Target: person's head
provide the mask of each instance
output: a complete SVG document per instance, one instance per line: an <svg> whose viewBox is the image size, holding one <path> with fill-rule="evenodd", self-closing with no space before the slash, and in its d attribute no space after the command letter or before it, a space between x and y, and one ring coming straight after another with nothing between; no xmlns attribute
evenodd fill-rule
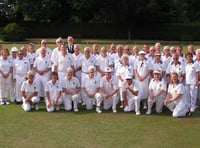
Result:
<svg viewBox="0 0 200 148"><path fill-rule="evenodd" d="M147 53L149 53L149 45L145 44L143 46L143 50Z"/></svg>
<svg viewBox="0 0 200 148"><path fill-rule="evenodd" d="M182 45L178 45L176 48L176 53L180 55L181 53L182 55L183 47Z"/></svg>
<svg viewBox="0 0 200 148"><path fill-rule="evenodd" d="M193 53L189 52L188 51L185 55L186 59L188 63L192 63L193 61Z"/></svg>
<svg viewBox="0 0 200 148"><path fill-rule="evenodd" d="M107 66L104 70L105 74L107 80L110 80L112 76L112 68L108 67Z"/></svg>
<svg viewBox="0 0 200 148"><path fill-rule="evenodd" d="M19 50L22 50L24 52L24 56L28 55L27 54L27 49L26 45L22 45L21 49Z"/></svg>
<svg viewBox="0 0 200 148"><path fill-rule="evenodd" d="M153 72L153 76L155 80L159 80L161 77L161 71L159 70L154 70Z"/></svg>
<svg viewBox="0 0 200 148"><path fill-rule="evenodd" d="M17 47L12 47L11 50L11 54L13 58L16 58L18 53L18 51Z"/></svg>
<svg viewBox="0 0 200 148"><path fill-rule="evenodd" d="M110 53L115 53L116 51L116 46L113 44L111 44L110 47Z"/></svg>
<svg viewBox="0 0 200 148"><path fill-rule="evenodd" d="M131 53L131 49L129 45L125 45L124 49L124 53L128 55L132 54Z"/></svg>
<svg viewBox="0 0 200 148"><path fill-rule="evenodd" d="M170 47L168 46L164 46L163 50L165 55L170 55Z"/></svg>
<svg viewBox="0 0 200 148"><path fill-rule="evenodd" d="M170 54L172 55L176 53L176 48L173 46L171 46L170 49Z"/></svg>
<svg viewBox="0 0 200 148"><path fill-rule="evenodd" d="M87 58L91 57L90 56L90 52L91 52L89 47L85 47L84 50L84 56Z"/></svg>
<svg viewBox="0 0 200 148"><path fill-rule="evenodd" d="M98 52L99 48L98 44L93 44L92 47L92 53L94 54L98 54L99 50Z"/></svg>
<svg viewBox="0 0 200 148"><path fill-rule="evenodd" d="M142 49L140 52L139 50L139 55L141 60L144 60L145 58L145 53Z"/></svg>
<svg viewBox="0 0 200 148"><path fill-rule="evenodd" d="M34 49L35 49L35 45L33 43L29 43L28 48L29 52L31 53L35 52Z"/></svg>
<svg viewBox="0 0 200 148"><path fill-rule="evenodd" d="M200 49L197 49L196 52L196 58L199 62L200 58Z"/></svg>
<svg viewBox="0 0 200 148"><path fill-rule="evenodd" d="M2 49L1 52L2 57L5 61L8 57L9 53L8 49Z"/></svg>
<svg viewBox="0 0 200 148"><path fill-rule="evenodd" d="M121 57L122 64L126 66L127 64L128 66L129 58L127 54L123 54Z"/></svg>
<svg viewBox="0 0 200 148"><path fill-rule="evenodd" d="M59 36L56 40L56 44L59 48L61 45L62 43L63 45L63 39L60 37Z"/></svg>
<svg viewBox="0 0 200 148"><path fill-rule="evenodd" d="M73 70L70 66L68 69L67 67L67 79L70 80L72 79L73 74Z"/></svg>
<svg viewBox="0 0 200 148"><path fill-rule="evenodd" d="M69 44L73 44L73 37L72 36L68 36L67 39L67 43Z"/></svg>
<svg viewBox="0 0 200 148"><path fill-rule="evenodd" d="M18 54L18 58L21 59L23 59L24 54L23 50L19 50Z"/></svg>
<svg viewBox="0 0 200 148"><path fill-rule="evenodd" d="M170 76L171 76L171 83L175 84L178 83L178 74L176 72L172 72Z"/></svg>
<svg viewBox="0 0 200 148"><path fill-rule="evenodd" d="M131 85L133 82L133 75L131 74L127 74L125 78L126 78L126 81L128 85Z"/></svg>
<svg viewBox="0 0 200 148"><path fill-rule="evenodd" d="M46 49L47 45L47 40L46 39L42 39L41 42L41 47L45 47Z"/></svg>
<svg viewBox="0 0 200 148"><path fill-rule="evenodd" d="M75 44L74 47L74 52L77 56L80 52L80 44Z"/></svg>
<svg viewBox="0 0 200 148"><path fill-rule="evenodd" d="M161 56L160 52L156 51L154 54L155 60L157 62L159 62L161 60Z"/></svg>
<svg viewBox="0 0 200 148"><path fill-rule="evenodd" d="M161 44L158 42L156 43L155 44L155 50L159 52L160 52L161 48Z"/></svg>
<svg viewBox="0 0 200 148"><path fill-rule="evenodd" d="M95 74L96 68L93 66L89 66L88 71L89 78L93 78L94 76L94 72Z"/></svg>
<svg viewBox="0 0 200 148"><path fill-rule="evenodd" d="M134 45L133 48L134 55L138 55L139 51L139 49L137 45Z"/></svg>
<svg viewBox="0 0 200 148"><path fill-rule="evenodd" d="M107 55L107 47L106 46L102 46L101 49L101 54L103 57Z"/></svg>
<svg viewBox="0 0 200 148"><path fill-rule="evenodd" d="M51 72L50 77L50 79L53 80L51 81L55 83L58 79L58 73L54 71L55 72Z"/></svg>
<svg viewBox="0 0 200 148"><path fill-rule="evenodd" d="M154 54L156 50L154 46L151 46L149 50L151 55L154 56Z"/></svg>
<svg viewBox="0 0 200 148"><path fill-rule="evenodd" d="M179 55L176 53L172 55L173 62L176 64L178 63L179 59Z"/></svg>
<svg viewBox="0 0 200 148"><path fill-rule="evenodd" d="M122 45L117 45L116 49L117 51L118 56L121 57L123 54L123 50L124 50Z"/></svg>
<svg viewBox="0 0 200 148"><path fill-rule="evenodd" d="M188 52L191 52L192 54L195 53L194 45L190 44L189 46L188 44Z"/></svg>
<svg viewBox="0 0 200 148"><path fill-rule="evenodd" d="M45 57L46 55L46 48L44 47L42 47L40 53L41 57Z"/></svg>
<svg viewBox="0 0 200 148"><path fill-rule="evenodd" d="M34 75L35 75L33 71L28 71L27 74L27 79L29 83L32 83L34 79Z"/></svg>
<svg viewBox="0 0 200 148"><path fill-rule="evenodd" d="M61 44L60 47L60 51L62 55L66 55L67 53L66 45L65 44Z"/></svg>

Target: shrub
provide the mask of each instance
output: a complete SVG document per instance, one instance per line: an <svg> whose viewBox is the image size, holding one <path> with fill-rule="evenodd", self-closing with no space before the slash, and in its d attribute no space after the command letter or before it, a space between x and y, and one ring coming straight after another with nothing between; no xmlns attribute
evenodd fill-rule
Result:
<svg viewBox="0 0 200 148"><path fill-rule="evenodd" d="M17 24L15 23L10 23L8 24L4 27L4 28L0 30L0 38L4 41L23 41L25 39L26 35L26 33L24 29Z"/></svg>

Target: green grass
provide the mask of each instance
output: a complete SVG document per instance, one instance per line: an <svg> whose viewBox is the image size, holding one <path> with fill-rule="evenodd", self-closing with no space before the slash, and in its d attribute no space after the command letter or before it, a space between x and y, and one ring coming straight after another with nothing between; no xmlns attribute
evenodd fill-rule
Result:
<svg viewBox="0 0 200 148"><path fill-rule="evenodd" d="M192 117L180 118L172 118L170 113L166 108L162 114L153 113L153 115L148 116L144 114L144 110L141 116L136 116L134 112L129 113L125 113L121 110L118 110L118 113L114 114L110 111L105 111L101 114L98 114L94 111L87 111L82 106L79 113L69 112L65 112L62 107L61 111L52 113L47 113L45 109L44 103L41 103L39 111L24 112L20 105L13 104L5 106L0 106L0 139L1 147L44 147L52 148L57 147L77 147L75 148L84 147L94 148L115 147L151 147L168 147L172 148L179 147L199 147L200 110L194 113Z"/></svg>

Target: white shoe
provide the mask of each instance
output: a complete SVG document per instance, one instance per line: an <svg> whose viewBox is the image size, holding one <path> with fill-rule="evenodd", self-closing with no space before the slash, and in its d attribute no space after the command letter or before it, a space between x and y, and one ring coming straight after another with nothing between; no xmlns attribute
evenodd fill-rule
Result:
<svg viewBox="0 0 200 148"><path fill-rule="evenodd" d="M57 111L59 111L60 107L58 106L56 106L55 109Z"/></svg>
<svg viewBox="0 0 200 148"><path fill-rule="evenodd" d="M124 112L130 112L129 107L127 105L124 109Z"/></svg>
<svg viewBox="0 0 200 148"><path fill-rule="evenodd" d="M8 105L11 103L7 100L5 101L7 106Z"/></svg>
<svg viewBox="0 0 200 148"><path fill-rule="evenodd" d="M98 113L102 113L103 112L99 109L101 108L96 108L96 112Z"/></svg>
<svg viewBox="0 0 200 148"><path fill-rule="evenodd" d="M85 103L84 101L81 105L83 106L87 104Z"/></svg>
<svg viewBox="0 0 200 148"><path fill-rule="evenodd" d="M113 109L113 113L117 113L117 110L115 109Z"/></svg>
<svg viewBox="0 0 200 148"><path fill-rule="evenodd" d="M192 106L190 109L190 112L194 112L195 110L194 106L193 108Z"/></svg>
<svg viewBox="0 0 200 148"><path fill-rule="evenodd" d="M145 111L147 109L147 105L144 105L143 108Z"/></svg>
<svg viewBox="0 0 200 148"><path fill-rule="evenodd" d="M39 108L38 104L35 104L35 110L38 111L39 109Z"/></svg>
<svg viewBox="0 0 200 148"><path fill-rule="evenodd" d="M74 110L74 112L78 112L79 111L76 107Z"/></svg>
<svg viewBox="0 0 200 148"><path fill-rule="evenodd" d="M137 116L142 114L138 111L137 113L136 111L136 114Z"/></svg>
<svg viewBox="0 0 200 148"><path fill-rule="evenodd" d="M151 113L151 111L149 110L145 113L148 115L152 114Z"/></svg>

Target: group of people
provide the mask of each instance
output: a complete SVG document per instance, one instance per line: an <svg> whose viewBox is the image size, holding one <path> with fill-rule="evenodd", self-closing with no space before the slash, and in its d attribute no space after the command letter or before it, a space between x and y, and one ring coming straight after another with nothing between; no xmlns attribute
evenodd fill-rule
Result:
<svg viewBox="0 0 200 148"><path fill-rule="evenodd" d="M105 45L100 48L98 44L93 44L92 48L86 46L81 54L80 50L81 48L80 44L73 44L73 37L68 36L66 45L61 37L56 39L56 48L52 50L48 48L46 39L41 40L41 47L36 50L34 44L24 45L19 49L12 47L10 51L10 56L8 50L1 47L0 70L0 99L2 105L14 102L17 104L22 104L22 108L26 111L30 111L33 105L35 110L39 110L39 105L40 99L44 98L47 112L58 111L62 103L66 111L72 110L75 112L79 112L79 103L86 106L86 110L91 110L95 107L97 113L102 113L102 109L107 110L112 109L113 114L117 112L118 107L123 108L124 112L129 112L134 111L137 115L141 115L141 109L145 109L147 115L151 115L153 106L155 103L155 111L160 114L165 106L171 111L173 117L180 117L189 115L197 109L199 94L200 49L195 50L193 45L188 45L187 53L183 54L183 46L179 45L175 47L165 46L161 49L161 43L155 43L154 47L144 44L141 51L137 45L133 46L132 51L130 45L118 45L110 44L109 50ZM10 91L10 102L7 98Z"/></svg>

